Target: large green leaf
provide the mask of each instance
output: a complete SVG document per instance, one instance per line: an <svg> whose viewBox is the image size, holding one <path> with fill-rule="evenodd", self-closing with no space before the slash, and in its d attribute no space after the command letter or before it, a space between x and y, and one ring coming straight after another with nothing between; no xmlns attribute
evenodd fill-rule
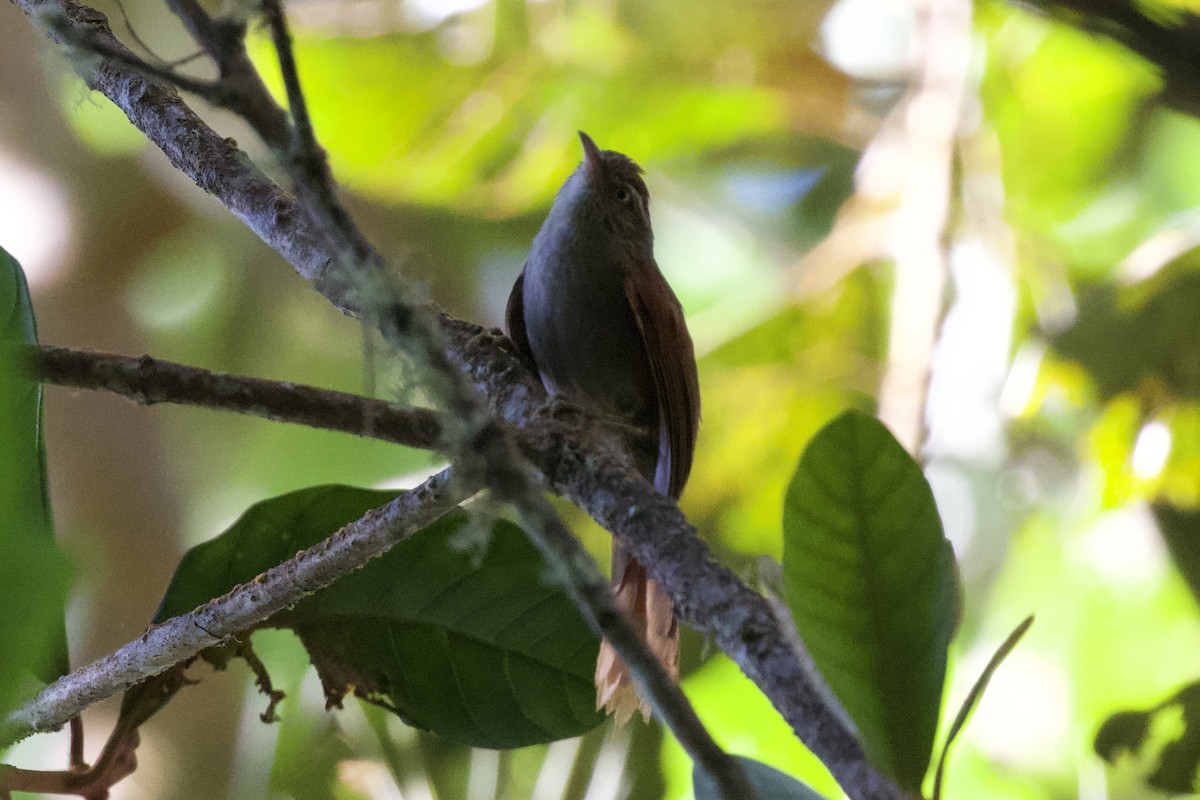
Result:
<svg viewBox="0 0 1200 800"><path fill-rule="evenodd" d="M26 282L20 265L0 248L0 457L0 713L10 708L40 682L47 682L68 671L64 608L69 570L54 542L42 430L42 395L40 385L25 377L18 346L37 343L36 329Z"/></svg>
<svg viewBox="0 0 1200 800"><path fill-rule="evenodd" d="M757 800L824 800L822 796L794 778L761 762L745 757L737 757L757 793ZM716 782L705 772L696 767L693 777L696 800L722 800L723 796Z"/></svg>
<svg viewBox="0 0 1200 800"><path fill-rule="evenodd" d="M599 643L563 592L543 580L543 559L514 524L497 520L482 537L467 529L472 523L467 513L458 510L394 547L389 553L273 618L269 624L296 630L319 671L331 702L337 703L347 691L389 702L405 721L458 742L496 748L514 747L577 735L599 723L591 674ZM320 486L291 493L254 505L224 534L189 551L179 565L155 621L190 610L318 541L396 494L339 486Z"/></svg>
<svg viewBox="0 0 1200 800"><path fill-rule="evenodd" d="M801 458L788 491L784 514L784 573L787 598L799 630L817 666L857 726L871 761L908 791L918 792L929 763L940 707L948 648L955 622L955 578L952 549L945 538L931 491L918 465L876 418L851 410L833 421L814 437Z"/></svg>

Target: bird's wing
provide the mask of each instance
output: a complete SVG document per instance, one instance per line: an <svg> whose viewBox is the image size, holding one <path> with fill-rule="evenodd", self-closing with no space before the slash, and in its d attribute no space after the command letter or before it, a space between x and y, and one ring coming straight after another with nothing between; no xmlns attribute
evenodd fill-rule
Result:
<svg viewBox="0 0 1200 800"><path fill-rule="evenodd" d="M660 448L655 485L657 490L676 498L681 494L691 469L700 416L700 398L694 351L679 302L657 268L651 264L651 268L634 272L625 281L625 293L641 333L655 388L659 412Z"/></svg>
<svg viewBox="0 0 1200 800"><path fill-rule="evenodd" d="M519 357L533 373L538 374L538 370L529 341L525 322L523 286L524 282L524 268L514 283L507 303L505 315L505 332L514 345Z"/></svg>

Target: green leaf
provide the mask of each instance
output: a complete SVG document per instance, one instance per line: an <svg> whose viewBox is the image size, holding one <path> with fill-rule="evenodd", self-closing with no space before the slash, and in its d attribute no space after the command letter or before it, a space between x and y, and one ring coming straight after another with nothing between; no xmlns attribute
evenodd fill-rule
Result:
<svg viewBox="0 0 1200 800"><path fill-rule="evenodd" d="M69 670L64 617L65 594L69 584L69 565L54 543L42 427L42 394L40 385L25 377L19 345L37 344L36 329L28 289L20 265L0 248L0 443L0 575L0 712L7 710L34 690L39 682L48 682Z"/></svg>
<svg viewBox="0 0 1200 800"><path fill-rule="evenodd" d="M181 560L153 619L155 624L187 612L243 583L248 582L267 569L288 559L300 550L319 542L373 508L388 502L401 494L396 491L378 491L338 485L312 487L289 493L254 504L222 534L189 550Z"/></svg>
<svg viewBox="0 0 1200 800"><path fill-rule="evenodd" d="M1086 287L1080 292L1078 317L1074 324L1051 340L1054 348L1065 357L1078 362L1087 370L1104 399L1135 390L1145 384L1165 386L1172 395L1190 399L1200 398L1200 364L1194 356L1200 346L1200 328L1195 323L1197 305L1200 301L1200 255L1193 251L1184 256L1150 280L1130 287L1114 288L1108 284Z"/></svg>
<svg viewBox="0 0 1200 800"><path fill-rule="evenodd" d="M871 761L909 792L918 792L930 760L944 682L947 649L955 623L955 575L952 549L944 534L932 493L918 465L878 420L860 412L845 412L816 435L803 453L788 491L784 513L784 571L786 595L800 633L820 672L854 721Z"/></svg>
<svg viewBox="0 0 1200 800"><path fill-rule="evenodd" d="M543 560L516 525L498 520L484 536L473 535L467 513L457 510L394 547L389 553L272 619L270 625L293 628L303 641L333 704L350 692L389 703L406 722L460 743L506 749L578 735L602 721L594 708L593 666L599 643L563 592L543 580ZM156 615L156 621L188 611L313 544L397 494L338 486L321 486L298 491L254 505L226 533L186 553Z"/></svg>
<svg viewBox="0 0 1200 800"><path fill-rule="evenodd" d="M995 651L961 706L949 730L938 761L933 788L933 800L939 800L945 767L950 747L965 724L969 716L977 704L996 670L1012 651L1031 626L1035 618L1031 615L1021 622Z"/></svg>
<svg viewBox="0 0 1200 800"><path fill-rule="evenodd" d="M1154 707L1144 711L1127 711L1114 714L1107 719L1097 734L1093 746L1098 755L1111 764L1115 764L1122 753L1138 754L1143 751L1157 750L1157 765L1144 779L1148 786L1161 791L1176 794L1189 794L1196 791L1196 775L1200 765L1200 681L1183 687L1176 694ZM1182 717L1183 729L1168 736L1156 736L1156 723L1160 718L1171 723L1169 727L1174 728L1177 717Z"/></svg>
<svg viewBox="0 0 1200 800"><path fill-rule="evenodd" d="M1165 502L1152 504L1153 515L1174 562L1190 589L1194 598L1200 603L1200 510L1182 508Z"/></svg>
<svg viewBox="0 0 1200 800"><path fill-rule="evenodd" d="M758 800L825 800L820 794L790 776L763 763L746 757L737 757L752 784L757 792ZM706 773L698 768L694 768L693 781L696 800L724 800L716 782Z"/></svg>

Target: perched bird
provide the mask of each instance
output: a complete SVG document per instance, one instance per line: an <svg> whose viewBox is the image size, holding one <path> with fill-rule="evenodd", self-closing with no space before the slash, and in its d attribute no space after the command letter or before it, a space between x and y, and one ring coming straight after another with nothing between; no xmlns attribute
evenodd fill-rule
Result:
<svg viewBox="0 0 1200 800"><path fill-rule="evenodd" d="M548 392L568 402L625 422L636 432L628 441L637 468L659 492L678 499L690 472L699 423L700 401L694 350L679 302L654 262L648 191L638 165L622 153L600 149L581 131L584 159L560 189L510 295L506 315L507 333L528 365L538 373ZM670 598L637 561L613 541L612 581L617 603L674 678L678 675L678 629ZM647 720L650 706L638 696L623 662L606 640L601 647L596 669L597 703L623 723L638 709Z"/></svg>

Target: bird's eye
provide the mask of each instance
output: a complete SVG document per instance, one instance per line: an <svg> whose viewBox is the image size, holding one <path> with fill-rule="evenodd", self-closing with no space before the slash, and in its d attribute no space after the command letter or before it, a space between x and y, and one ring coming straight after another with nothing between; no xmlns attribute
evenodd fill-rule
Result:
<svg viewBox="0 0 1200 800"><path fill-rule="evenodd" d="M623 202L627 201L630 197L630 193L627 188L621 187L615 192L615 197L618 201Z"/></svg>

